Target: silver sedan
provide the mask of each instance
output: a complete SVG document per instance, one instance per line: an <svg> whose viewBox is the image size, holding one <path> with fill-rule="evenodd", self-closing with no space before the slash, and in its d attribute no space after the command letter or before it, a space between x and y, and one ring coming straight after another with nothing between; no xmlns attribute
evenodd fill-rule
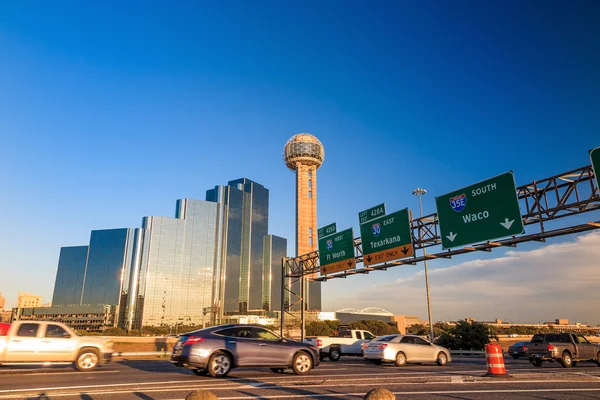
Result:
<svg viewBox="0 0 600 400"><path fill-rule="evenodd" d="M439 365L442 366L451 361L450 351L446 348L431 343L418 336L396 334L377 337L373 340L363 349L363 358L376 364L380 364L384 362L393 362L398 366L402 366L408 363L435 362Z"/></svg>

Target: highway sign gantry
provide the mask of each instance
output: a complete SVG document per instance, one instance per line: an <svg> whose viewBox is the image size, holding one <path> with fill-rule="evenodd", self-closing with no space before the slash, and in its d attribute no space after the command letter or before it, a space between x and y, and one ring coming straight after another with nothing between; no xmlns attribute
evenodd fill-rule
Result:
<svg viewBox="0 0 600 400"><path fill-rule="evenodd" d="M322 275L338 272L355 268L354 245L353 229L351 228L325 236L319 238L319 251L320 271Z"/></svg>
<svg viewBox="0 0 600 400"><path fill-rule="evenodd" d="M524 229L516 191L514 176L511 171L498 176L435 198L443 249L449 249L475 243L524 233Z"/></svg>
<svg viewBox="0 0 600 400"><path fill-rule="evenodd" d="M378 217L385 215L385 203L376 206L368 209L359 213L359 223L361 224Z"/></svg>
<svg viewBox="0 0 600 400"><path fill-rule="evenodd" d="M373 219L360 225L363 255L363 262L365 266L399 259L409 257L413 255L413 248L411 228L408 209L404 209L399 211Z"/></svg>
<svg viewBox="0 0 600 400"><path fill-rule="evenodd" d="M590 156L592 167L594 171L594 174L596 178L596 183L597 187L600 187L600 176L599 178L600 170L600 147L590 150Z"/></svg>

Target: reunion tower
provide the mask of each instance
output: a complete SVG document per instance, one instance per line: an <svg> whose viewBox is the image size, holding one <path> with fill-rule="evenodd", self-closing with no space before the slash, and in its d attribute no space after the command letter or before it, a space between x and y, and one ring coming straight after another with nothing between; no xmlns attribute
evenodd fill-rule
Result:
<svg viewBox="0 0 600 400"><path fill-rule="evenodd" d="M301 133L295 135L287 141L284 148L283 157L285 163L288 168L296 173L296 257L318 250L317 223L317 170L322 164L324 160L324 147L316 137L307 133ZM308 310L321 310L321 291L320 282L309 281L308 288Z"/></svg>

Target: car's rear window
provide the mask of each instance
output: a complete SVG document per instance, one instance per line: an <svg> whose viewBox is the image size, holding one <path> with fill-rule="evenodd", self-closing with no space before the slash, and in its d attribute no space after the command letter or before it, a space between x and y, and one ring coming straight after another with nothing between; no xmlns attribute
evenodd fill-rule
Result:
<svg viewBox="0 0 600 400"><path fill-rule="evenodd" d="M387 336L378 337L376 340L378 341L385 342L393 341L392 340L398 337L398 335L389 335Z"/></svg>
<svg viewBox="0 0 600 400"><path fill-rule="evenodd" d="M549 343L553 342L564 343L571 343L570 335L567 333L562 333L560 334L538 334L533 336L531 340L532 343Z"/></svg>

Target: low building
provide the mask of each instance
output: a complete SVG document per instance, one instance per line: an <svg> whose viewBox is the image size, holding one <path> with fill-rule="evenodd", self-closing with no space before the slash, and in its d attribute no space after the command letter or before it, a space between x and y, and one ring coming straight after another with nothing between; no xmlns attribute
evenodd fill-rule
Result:
<svg viewBox="0 0 600 400"><path fill-rule="evenodd" d="M18 295L17 308L21 308L40 307L42 303L42 296L40 296L25 292L19 292Z"/></svg>
<svg viewBox="0 0 600 400"><path fill-rule="evenodd" d="M11 317L12 311L10 310L0 310L0 322L9 323L11 322Z"/></svg>
<svg viewBox="0 0 600 400"><path fill-rule="evenodd" d="M11 321L22 320L41 320L61 322L77 330L82 330L92 332L102 332L103 330L114 326L115 310L116 306L101 304L95 305L71 305L46 307L14 308L12 310Z"/></svg>
<svg viewBox="0 0 600 400"><path fill-rule="evenodd" d="M4 310L6 300L5 299L2 295L2 292L0 292L0 311Z"/></svg>

